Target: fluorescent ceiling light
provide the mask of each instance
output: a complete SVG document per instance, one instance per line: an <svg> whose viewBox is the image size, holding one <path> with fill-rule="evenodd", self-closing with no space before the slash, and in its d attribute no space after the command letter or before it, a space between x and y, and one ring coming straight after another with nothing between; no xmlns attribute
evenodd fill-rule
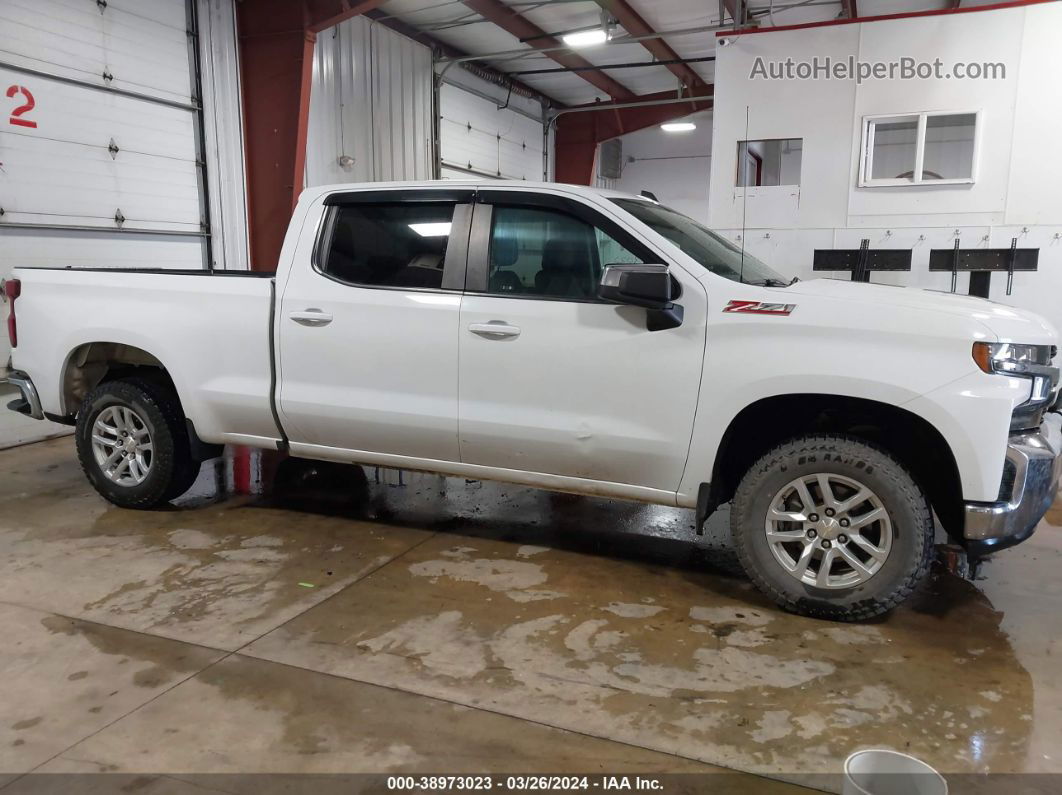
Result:
<svg viewBox="0 0 1062 795"><path fill-rule="evenodd" d="M449 236L452 226L451 222L435 222L431 223L417 223L409 224L410 228L419 235L423 237L444 237Z"/></svg>
<svg viewBox="0 0 1062 795"><path fill-rule="evenodd" d="M673 122L661 124L661 129L667 132L686 132L696 130L696 124L692 122Z"/></svg>
<svg viewBox="0 0 1062 795"><path fill-rule="evenodd" d="M562 37L563 42L572 47L582 47L595 45L605 43L608 39L607 32L603 29L595 29L593 30L583 31L567 34Z"/></svg>

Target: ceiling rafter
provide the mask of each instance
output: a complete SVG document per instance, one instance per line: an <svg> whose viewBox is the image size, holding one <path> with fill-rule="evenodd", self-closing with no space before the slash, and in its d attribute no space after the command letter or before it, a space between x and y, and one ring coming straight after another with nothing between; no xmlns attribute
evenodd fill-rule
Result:
<svg viewBox="0 0 1062 795"><path fill-rule="evenodd" d="M658 60L671 61L666 67L673 74L687 87L692 88L706 83L700 75L687 64L674 62L683 60L676 51L661 38L645 39L639 43ZM626 0L594 0L600 7L614 17L630 36L646 36L656 34L655 30L634 10Z"/></svg>
<svg viewBox="0 0 1062 795"><path fill-rule="evenodd" d="M428 33L412 26L396 17L388 15L381 11L374 10L365 13L366 17L372 19L404 36L434 49L444 56L460 58L467 57L468 53L441 41ZM502 71L483 64L476 65L501 79L507 80L509 84L519 89L521 94L558 107L565 107L566 105Z"/></svg>
<svg viewBox="0 0 1062 795"><path fill-rule="evenodd" d="M843 13L846 18L855 19L859 17L859 13L858 9L857 0L842 0Z"/></svg>
<svg viewBox="0 0 1062 795"><path fill-rule="evenodd" d="M533 23L499 0L462 0L463 4L479 14L518 39L528 39L528 45L535 49L559 48L562 44ZM566 52L547 52L548 57L563 66L581 69L576 74L606 94L616 99L632 100L637 96L633 92L603 72L594 68L594 64L581 56Z"/></svg>

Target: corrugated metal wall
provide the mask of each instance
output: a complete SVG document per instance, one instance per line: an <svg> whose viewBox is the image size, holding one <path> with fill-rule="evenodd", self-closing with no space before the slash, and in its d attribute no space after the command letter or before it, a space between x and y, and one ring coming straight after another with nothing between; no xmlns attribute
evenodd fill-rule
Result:
<svg viewBox="0 0 1062 795"><path fill-rule="evenodd" d="M432 56L430 49L363 17L355 17L318 35L315 48L306 159L306 186L351 182L427 179L434 177Z"/></svg>
<svg viewBox="0 0 1062 795"><path fill-rule="evenodd" d="M198 0L200 66L202 75L205 158L207 163L209 200L214 266L219 268L249 270L249 255L242 108L240 93L239 63L234 0Z"/></svg>

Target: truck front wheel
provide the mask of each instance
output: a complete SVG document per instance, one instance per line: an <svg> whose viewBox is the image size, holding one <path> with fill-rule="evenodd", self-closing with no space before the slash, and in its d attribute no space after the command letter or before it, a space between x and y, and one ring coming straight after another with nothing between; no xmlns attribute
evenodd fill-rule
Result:
<svg viewBox="0 0 1062 795"><path fill-rule="evenodd" d="M736 491L732 508L732 535L741 564L754 583L784 609L808 616L845 621L864 620L884 613L904 601L929 569L934 535L933 517L925 494L900 462L875 445L843 435L811 435L791 440L768 452L749 469Z"/></svg>
<svg viewBox="0 0 1062 795"><path fill-rule="evenodd" d="M82 468L95 489L107 500L120 507L138 509L155 508L184 493L196 479L199 467L192 457L183 414L179 402L168 385L152 378L131 377L103 383L86 396L78 413L75 436L78 455Z"/></svg>

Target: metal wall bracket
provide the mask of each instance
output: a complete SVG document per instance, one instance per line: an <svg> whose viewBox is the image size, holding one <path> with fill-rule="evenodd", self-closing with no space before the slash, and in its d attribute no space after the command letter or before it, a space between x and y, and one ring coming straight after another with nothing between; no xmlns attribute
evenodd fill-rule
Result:
<svg viewBox="0 0 1062 795"><path fill-rule="evenodd" d="M116 156L120 149L113 138L111 138L109 143L108 150L113 160L115 160Z"/></svg>
<svg viewBox="0 0 1062 795"><path fill-rule="evenodd" d="M114 217L114 221L117 227L121 228L124 223L126 219L119 208L117 208Z"/></svg>

